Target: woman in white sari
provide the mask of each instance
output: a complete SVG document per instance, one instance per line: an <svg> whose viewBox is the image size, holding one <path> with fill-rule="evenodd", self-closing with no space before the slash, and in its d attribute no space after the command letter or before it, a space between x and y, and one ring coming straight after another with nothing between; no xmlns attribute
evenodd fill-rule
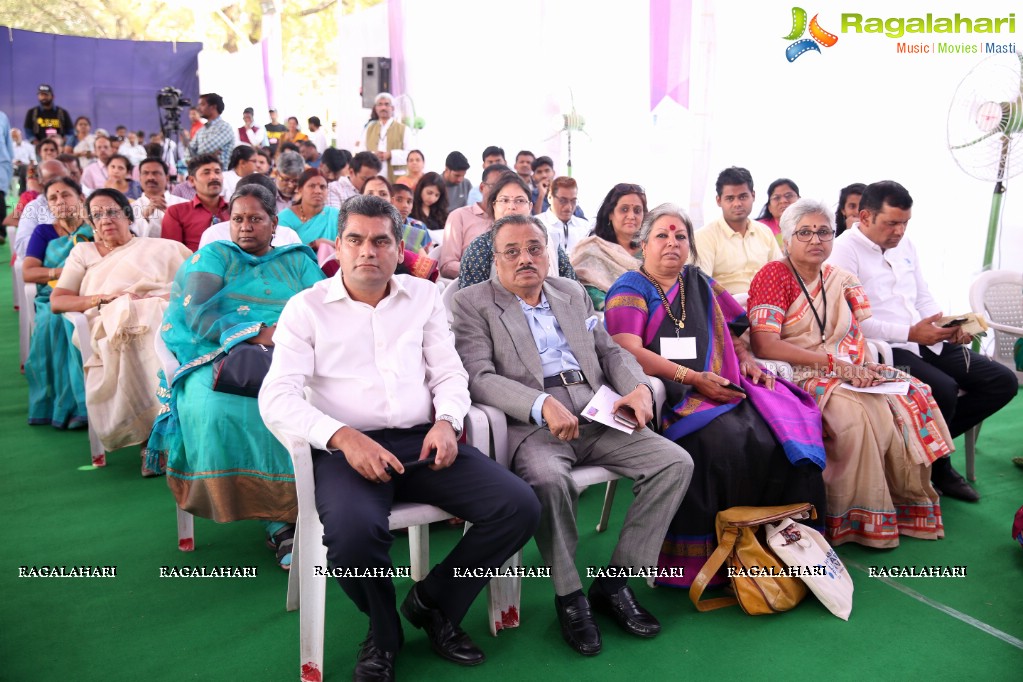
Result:
<svg viewBox="0 0 1023 682"><path fill-rule="evenodd" d="M174 277L178 268L192 252L181 244L172 240L135 238L131 232L132 209L126 197L116 189L100 188L88 197L86 209L95 233L96 242L79 244L71 250L51 298L51 308L54 313L83 312L89 323L93 354L85 365L86 401L90 423L107 451L145 442L159 410L157 395L159 363L154 350L154 338L160 327Z"/></svg>

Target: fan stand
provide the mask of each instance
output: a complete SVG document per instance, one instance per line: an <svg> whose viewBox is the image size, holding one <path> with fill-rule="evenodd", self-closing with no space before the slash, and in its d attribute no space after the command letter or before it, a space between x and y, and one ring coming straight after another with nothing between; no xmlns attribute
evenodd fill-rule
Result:
<svg viewBox="0 0 1023 682"><path fill-rule="evenodd" d="M1006 190L1004 179L1007 165L1011 138L1007 135L1002 135L1001 151L998 164L998 175L993 194L982 270L987 271L992 268L994 251L1001 217L1003 197Z"/></svg>

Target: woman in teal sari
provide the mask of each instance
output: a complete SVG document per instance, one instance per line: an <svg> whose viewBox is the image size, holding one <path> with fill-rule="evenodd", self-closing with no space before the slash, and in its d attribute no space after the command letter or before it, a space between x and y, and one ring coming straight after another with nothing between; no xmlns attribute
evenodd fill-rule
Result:
<svg viewBox="0 0 1023 682"><path fill-rule="evenodd" d="M277 225L274 196L264 188L256 184L240 187L231 200L231 241L216 241L199 250L178 271L161 331L166 346L182 364L169 379L170 391L160 390L164 403L150 439L147 466L156 467L165 454L168 483L179 506L188 512L220 522L257 518L265 524L268 543L283 568L289 569L297 508L293 469L289 454L265 427L255 398L213 391L214 359L246 343L272 347L274 327L287 299L323 278L310 249L306 245L269 246Z"/></svg>
<svg viewBox="0 0 1023 682"><path fill-rule="evenodd" d="M295 200L292 206L280 213L280 224L295 230L304 244L309 245L315 252L325 246L332 249L337 235L338 209L326 206L327 192L327 182L318 169L306 169L299 178Z"/></svg>
<svg viewBox="0 0 1023 682"><path fill-rule="evenodd" d="M28 420L30 425L50 424L59 429L83 428L87 425L84 376L80 352L71 342L72 325L62 315L52 313L50 307L51 282L55 282L62 272L66 258L76 243L93 240L93 229L85 222L84 199L79 183L67 177L59 177L45 184L44 195L55 218L55 223L38 225L32 234L23 266L24 282L38 285L35 300L35 328L24 370L29 384L29 407Z"/></svg>

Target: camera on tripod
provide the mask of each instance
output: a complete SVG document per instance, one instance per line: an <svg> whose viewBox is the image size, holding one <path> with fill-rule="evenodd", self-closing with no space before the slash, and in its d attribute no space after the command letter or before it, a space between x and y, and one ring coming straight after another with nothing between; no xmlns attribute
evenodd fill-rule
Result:
<svg viewBox="0 0 1023 682"><path fill-rule="evenodd" d="M181 133L181 112L183 108L189 107L193 104L187 99L182 97L182 90L167 85L158 92L156 97L161 130L166 139L177 140Z"/></svg>
<svg viewBox="0 0 1023 682"><path fill-rule="evenodd" d="M157 94L157 106L161 109L180 109L184 107L190 107L192 103L188 100L182 97L182 90L168 86L161 89Z"/></svg>

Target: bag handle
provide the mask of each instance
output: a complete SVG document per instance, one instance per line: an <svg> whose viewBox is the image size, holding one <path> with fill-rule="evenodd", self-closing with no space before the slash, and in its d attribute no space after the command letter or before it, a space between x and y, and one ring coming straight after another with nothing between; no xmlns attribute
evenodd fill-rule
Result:
<svg viewBox="0 0 1023 682"><path fill-rule="evenodd" d="M690 589L689 594L691 600L698 611L709 611L737 604L738 600L734 597L721 597L699 601L710 579L715 575L732 551L738 536L738 531L733 525L724 529L723 536L716 549L708 559L695 579Z"/></svg>

